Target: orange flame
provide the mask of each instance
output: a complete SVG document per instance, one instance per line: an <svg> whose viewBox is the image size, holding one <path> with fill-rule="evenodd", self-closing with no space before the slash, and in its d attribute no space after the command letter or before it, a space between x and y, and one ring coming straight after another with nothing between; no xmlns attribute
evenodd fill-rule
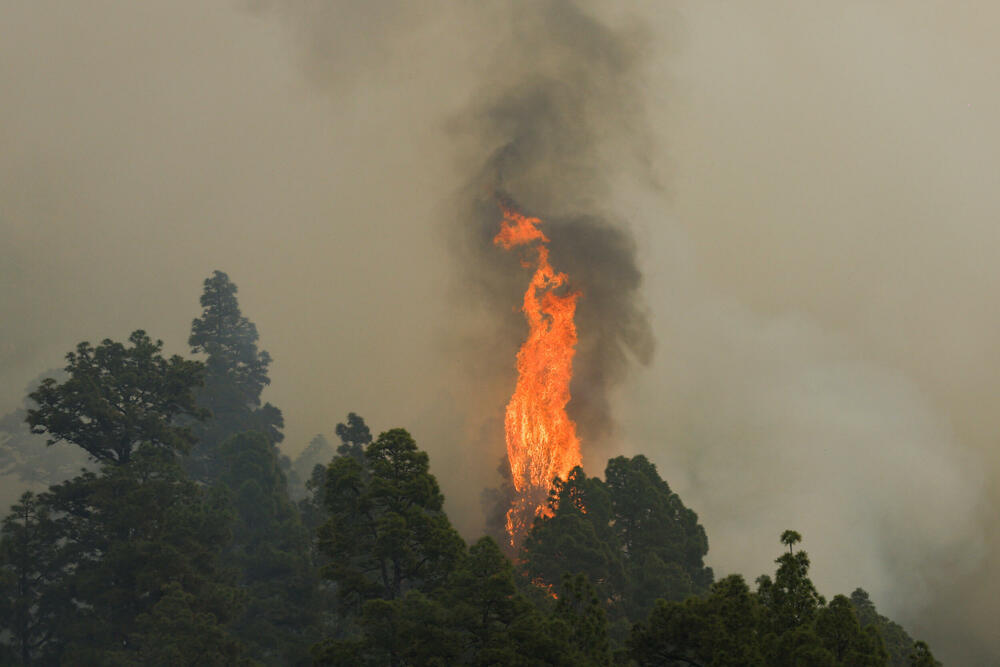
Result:
<svg viewBox="0 0 1000 667"><path fill-rule="evenodd" d="M577 337L574 318L579 292L558 293L569 282L566 273L555 272L549 262L548 237L537 227L543 223L539 219L522 215L502 205L504 220L493 242L508 250L514 247L534 243L537 254L534 273L524 297L522 309L529 325L529 335L517 354L518 382L505 412L505 436L513 484L519 496L507 513L507 530L513 547L518 544L536 516L545 512L549 488L556 477L565 479L572 468L581 464L580 443L576 433L576 426L564 410L570 399L570 384Z"/></svg>

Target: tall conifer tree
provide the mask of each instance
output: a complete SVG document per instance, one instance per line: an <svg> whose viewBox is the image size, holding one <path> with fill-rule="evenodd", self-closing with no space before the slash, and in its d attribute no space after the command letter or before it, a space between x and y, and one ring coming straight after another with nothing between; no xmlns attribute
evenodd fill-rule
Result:
<svg viewBox="0 0 1000 667"><path fill-rule="evenodd" d="M193 320L189 344L194 354L205 354L205 383L198 395L198 404L210 411L212 418L196 430L198 442L189 459L189 468L196 479L211 483L220 475L218 456L218 447L232 435L251 430L259 432L275 445L283 440L283 418L280 410L269 403L262 403L261 393L270 382L268 371L271 361L270 354L257 348L258 334L256 326L242 314L237 298L237 287L222 271L215 271L204 283L204 290L200 300L203 311L200 317Z"/></svg>
<svg viewBox="0 0 1000 667"><path fill-rule="evenodd" d="M204 644L206 664L235 661L240 651L223 626L239 605L238 595L218 562L221 549L228 540L229 517L218 493L207 492L185 477L178 455L189 448L193 434L178 418L197 419L204 415L195 405L194 390L202 381L202 364L159 354L163 344L136 330L127 345L106 339L98 346L82 343L67 356L66 381L46 379L31 397L36 405L26 416L34 431L79 447L103 467L52 487L39 497L25 496L2 527L0 578L17 585L4 588L5 625L18 642L20 657L60 664L139 664L141 652L153 652L149 632L171 621L160 601L171 595L185 601L186 611L202 620L177 636L177 642Z"/></svg>

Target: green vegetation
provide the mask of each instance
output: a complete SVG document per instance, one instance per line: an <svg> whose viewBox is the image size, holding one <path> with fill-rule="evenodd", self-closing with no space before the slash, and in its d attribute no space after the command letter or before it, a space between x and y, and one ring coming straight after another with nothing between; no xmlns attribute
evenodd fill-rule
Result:
<svg viewBox="0 0 1000 667"><path fill-rule="evenodd" d="M577 468L552 486L546 516L538 517L513 561L490 536L468 545L451 525L429 459L406 430L393 428L374 438L363 418L351 412L336 428L337 450L319 435L293 465L280 452L282 412L261 399L271 358L257 347L257 328L240 312L235 287L221 271L207 279L189 344L204 361L162 356L162 344L138 330L125 342L82 343L69 353L64 371L37 384L23 410L1 421L0 464L49 489L24 493L0 524L0 663L18 665L748 665L937 665L929 648L877 611L861 589L825 601L809 578L810 561L797 531L784 531L774 573L757 578L753 589L738 573L718 580L704 563L709 544L704 528L645 456L609 460L603 481ZM72 469L47 454L54 444L71 453Z"/></svg>

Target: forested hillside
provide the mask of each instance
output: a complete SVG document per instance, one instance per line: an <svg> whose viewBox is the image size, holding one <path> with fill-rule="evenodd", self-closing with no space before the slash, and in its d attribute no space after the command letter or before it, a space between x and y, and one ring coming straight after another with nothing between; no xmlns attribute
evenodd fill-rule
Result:
<svg viewBox="0 0 1000 667"><path fill-rule="evenodd" d="M294 463L281 454L282 411L261 399L272 358L258 347L257 327L239 311L236 286L218 270L205 281L201 315L191 323L191 358L164 357L162 342L139 330L124 341L83 342L66 355L66 367L33 387L24 408L3 418L0 463L46 490L25 492L5 516L0 537L0 663L17 665L936 665L931 649L879 612L865 591L824 598L809 579L810 562L799 533L787 529L776 542L776 570L752 580L735 573L720 578L703 562L710 545L704 528L645 456L612 458L600 478L577 468L553 485L547 504L516 551L502 533L466 541L451 525L428 457L404 428L391 428L374 437L363 418L351 412L335 429L339 447L318 435Z"/></svg>

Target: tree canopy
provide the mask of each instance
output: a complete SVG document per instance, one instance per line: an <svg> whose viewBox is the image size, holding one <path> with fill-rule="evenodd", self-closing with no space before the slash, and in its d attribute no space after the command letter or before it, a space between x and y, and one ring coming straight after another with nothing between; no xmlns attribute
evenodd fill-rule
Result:
<svg viewBox="0 0 1000 667"><path fill-rule="evenodd" d="M192 322L189 344L193 353L205 356L205 381L197 396L197 404L212 417L195 428L197 444L186 464L190 474L199 480L213 484L221 474L218 448L230 437L245 431L258 431L274 445L282 441L284 421L280 410L269 403L262 403L262 392L270 382L268 371L271 361L270 354L257 348L258 334L256 326L242 314L236 295L237 287L224 272L218 270L204 281L204 289L200 299L202 314Z"/></svg>
<svg viewBox="0 0 1000 667"><path fill-rule="evenodd" d="M367 446L363 463L349 454L338 456L328 467L325 498L329 519L320 530L320 548L330 559L324 571L337 584L342 599L359 609L364 601L377 598L391 600L401 597L409 590L429 591L446 578L464 549L464 543L443 512L443 496L433 475L429 474L427 454L419 450L409 433L402 429L391 429Z"/></svg>
<svg viewBox="0 0 1000 667"><path fill-rule="evenodd" d="M229 537L229 516L219 495L203 490L185 477L179 458L191 444L191 431L177 423L178 418L202 416L194 403L193 389L200 383L202 364L159 355L162 344L139 330L131 335L128 346L107 339L95 348L83 342L68 357L66 381L47 379L31 397L39 407L28 412L27 421L38 431L82 448L103 466L56 485L38 497L27 493L3 525L0 542L4 619L10 628L21 663L132 664L160 649L149 644L160 623L171 622L161 601L168 596L202 621L174 641L191 644L209 641L214 648L204 654L206 661L231 662L240 650L222 626L242 604L218 558Z"/></svg>
<svg viewBox="0 0 1000 667"><path fill-rule="evenodd" d="M711 665L721 667L787 665L871 666L887 664L888 654L876 628L870 625L863 628L848 598L838 594L828 605L808 578L809 560L804 551L795 552L793 546L801 541L801 535L794 531L784 531L780 542L790 548L775 561L779 566L774 578L765 575L758 578L758 590L753 593L740 575L732 575L713 584L707 596L689 598L683 602L659 600L647 621L634 627L628 642L629 655L640 665Z"/></svg>
<svg viewBox="0 0 1000 667"><path fill-rule="evenodd" d="M152 341L144 331L138 330L131 334L127 345L107 339L95 347L84 341L66 356L68 379L60 383L49 377L30 396L37 406L28 410L26 419L35 433L48 435L47 444L51 445L64 440L79 446L97 462L119 465L128 463L135 449L141 446L157 447L173 453L187 453L195 439L190 428L178 425L177 418L184 416L201 419L207 415L195 405L195 389L203 383L203 364L176 356L166 359L161 355L162 341Z"/></svg>
<svg viewBox="0 0 1000 667"><path fill-rule="evenodd" d="M706 592L713 579L712 571L704 565L703 558L708 549L707 537L694 512L686 507L645 457L640 455L633 458L617 457L608 462L605 480L588 477L580 467L571 471L567 480L555 480L546 513L537 518L525 541L522 567L527 577L561 594L562 573L584 574L602 601L616 636L623 639L632 623L643 620L656 599L678 600Z"/></svg>
<svg viewBox="0 0 1000 667"><path fill-rule="evenodd" d="M467 543L452 525L428 455L403 428L391 428L374 438L365 420L353 411L333 429L341 444L335 449L318 435L292 465L278 447L283 424L280 410L261 399L272 358L257 348L257 328L240 311L234 284L218 270L206 282L188 343L204 362L162 355L163 343L137 330L124 342L81 343L67 355L67 366L31 389L25 408L0 420L0 467L48 483L47 491L24 493L0 522L0 664L29 665L472 665L921 666L939 665L928 646L879 613L865 590L824 598L813 583L801 532L782 531L775 571L757 578L753 587L738 573L716 580L705 560L709 545L706 530L645 455L612 458L602 479L577 468L556 481L514 559L490 536ZM54 466L41 460L55 443L78 454ZM65 463L86 456L91 469L65 470Z"/></svg>

